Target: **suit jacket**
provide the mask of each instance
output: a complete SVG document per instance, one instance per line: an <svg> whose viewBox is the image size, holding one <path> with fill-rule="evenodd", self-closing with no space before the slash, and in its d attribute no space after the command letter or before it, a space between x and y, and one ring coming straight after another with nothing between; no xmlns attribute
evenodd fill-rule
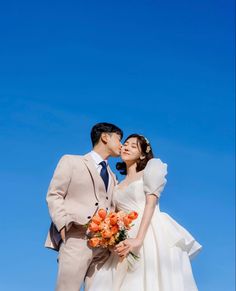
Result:
<svg viewBox="0 0 236 291"><path fill-rule="evenodd" d="M58 250L60 242L60 231L64 226L67 232L73 223L79 225L83 225L87 223L100 207L108 211L113 210L112 200L112 196L114 188L117 183L116 178L108 165L109 178L110 180L108 190L106 191L104 183L97 170L90 154L86 154L85 156L73 155L64 155L60 160L56 168L47 193L47 201L50 215L52 220L52 224L49 231L45 244L45 246L53 249Z"/></svg>

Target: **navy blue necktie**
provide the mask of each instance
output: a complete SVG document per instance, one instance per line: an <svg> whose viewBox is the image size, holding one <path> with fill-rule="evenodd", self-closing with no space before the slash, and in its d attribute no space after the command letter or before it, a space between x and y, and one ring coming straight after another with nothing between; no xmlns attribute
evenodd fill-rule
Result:
<svg viewBox="0 0 236 291"><path fill-rule="evenodd" d="M106 190L107 191L109 179L109 175L107 169L107 165L105 161L103 161L99 163L102 167L100 174L100 175L102 178L104 182Z"/></svg>

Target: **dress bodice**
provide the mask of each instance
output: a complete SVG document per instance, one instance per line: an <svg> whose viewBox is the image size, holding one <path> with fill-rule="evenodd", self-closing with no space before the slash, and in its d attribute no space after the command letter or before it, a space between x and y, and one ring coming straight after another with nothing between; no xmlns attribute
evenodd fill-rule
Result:
<svg viewBox="0 0 236 291"><path fill-rule="evenodd" d="M123 188L119 188L119 186L116 187L114 193L114 201L116 206L118 210L121 210L127 212L134 210L138 212L139 212L144 209L145 201L145 194L143 188L143 178L137 180L130 183L127 187Z"/></svg>
<svg viewBox="0 0 236 291"><path fill-rule="evenodd" d="M117 185L114 191L113 200L117 210L126 212L135 211L138 213L138 218L135 220L133 225L129 232L130 237L136 236L143 214L145 206L146 200L146 195L154 194L159 197L166 183L165 177L167 173L167 165L159 159L151 159L144 170L143 175L140 179L135 180L125 187L121 187ZM159 211L159 205L157 204L155 212Z"/></svg>
<svg viewBox="0 0 236 291"><path fill-rule="evenodd" d="M114 191L114 203L119 211L120 210L127 211L134 210L138 212L143 211L145 204L146 199L146 195L153 194L159 197L164 188L165 184L166 184L167 164L163 163L160 159L152 159L148 161L148 162L144 170L143 175L141 178L132 182L127 186L121 188L118 184Z"/></svg>

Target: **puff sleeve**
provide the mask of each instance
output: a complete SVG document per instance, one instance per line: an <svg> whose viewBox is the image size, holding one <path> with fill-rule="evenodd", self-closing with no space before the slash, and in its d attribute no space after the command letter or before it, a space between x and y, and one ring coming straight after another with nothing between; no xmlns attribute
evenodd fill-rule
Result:
<svg viewBox="0 0 236 291"><path fill-rule="evenodd" d="M143 178L144 184L144 191L146 195L151 194L153 194L160 198L161 191L162 192L167 181L165 177L167 174L167 164L162 162L160 159L153 159L149 160L144 170L144 174Z"/></svg>

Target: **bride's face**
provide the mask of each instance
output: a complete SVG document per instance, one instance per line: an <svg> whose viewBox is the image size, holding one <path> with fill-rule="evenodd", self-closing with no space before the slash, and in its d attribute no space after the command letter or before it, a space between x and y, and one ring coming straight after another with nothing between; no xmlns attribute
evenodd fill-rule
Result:
<svg viewBox="0 0 236 291"><path fill-rule="evenodd" d="M131 138L129 138L123 145L121 151L121 157L124 162L134 162L138 160L142 155L140 146L138 142L137 138L133 137Z"/></svg>

